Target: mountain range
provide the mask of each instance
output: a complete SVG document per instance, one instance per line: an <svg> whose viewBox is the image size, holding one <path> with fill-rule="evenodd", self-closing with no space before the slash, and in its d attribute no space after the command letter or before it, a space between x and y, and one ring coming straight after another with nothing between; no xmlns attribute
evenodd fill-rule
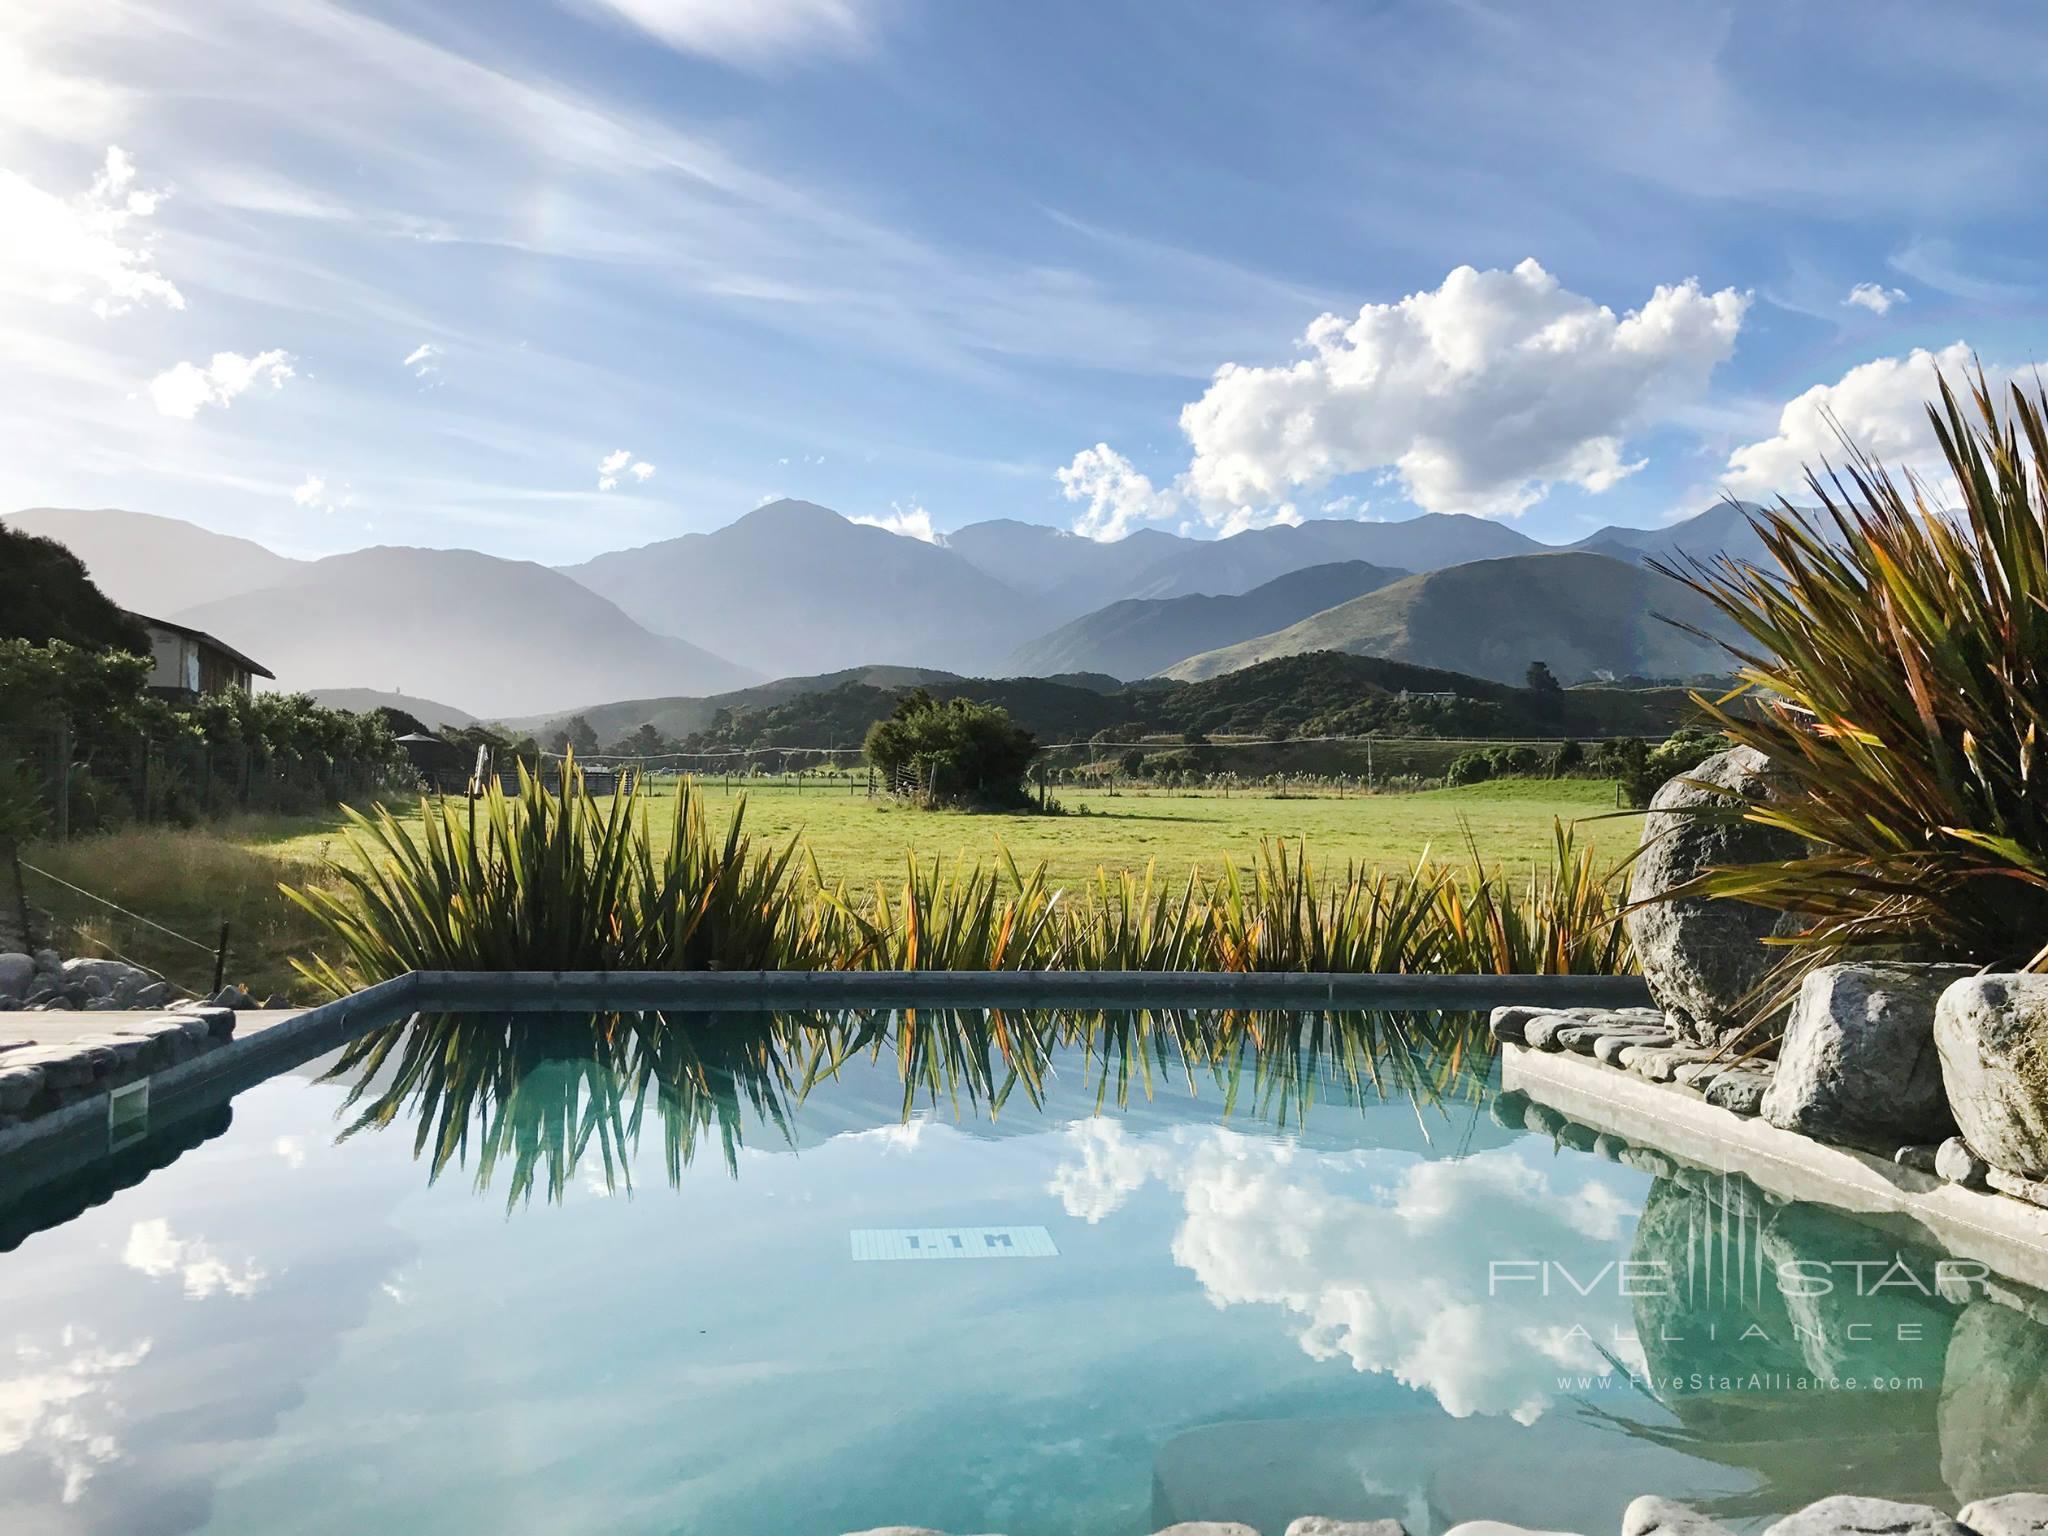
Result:
<svg viewBox="0 0 2048 1536"><path fill-rule="evenodd" d="M537 717L612 705L668 711L671 735L702 727L709 716L695 705L775 679L810 679L877 667L975 675L1007 672L1206 676L1265 657L1323 646L1518 681L1530 660L1543 659L1568 683L1600 672L1684 675L1727 667L1714 649L1656 621L1661 612L1695 622L1703 617L1686 588L1642 569L1647 560L1762 552L1738 508L1722 505L1662 529L1605 528L1563 551L1487 518L1433 514L1398 522L1318 520L1206 541L1151 528L1108 544L1013 519L973 523L930 543L866 525L809 502L767 503L713 533L691 534L557 568L467 551L386 546L306 561L174 519L118 510L28 509L10 521L69 546L122 606L208 630L266 663L285 687L403 692L488 718Z"/></svg>
<svg viewBox="0 0 2048 1536"><path fill-rule="evenodd" d="M1716 610L1690 588L1652 570L1589 551L1551 551L1468 563L1410 576L1260 637L1191 656L1165 670L1168 677L1193 682L1285 656L1328 650L1412 662L1503 682L1522 682L1532 661L1542 660L1560 680L1577 681L1602 673L1668 678L1727 672L1731 666L1722 648L1681 626L1734 638Z"/></svg>
<svg viewBox="0 0 2048 1536"><path fill-rule="evenodd" d="M1018 675L1045 675L1065 672L1098 671L1128 680L1155 674L1196 652L1270 633L1395 581L1408 573L1358 561L1339 561L1287 572L1243 594L1119 599L1022 645L1008 658L1004 671Z"/></svg>

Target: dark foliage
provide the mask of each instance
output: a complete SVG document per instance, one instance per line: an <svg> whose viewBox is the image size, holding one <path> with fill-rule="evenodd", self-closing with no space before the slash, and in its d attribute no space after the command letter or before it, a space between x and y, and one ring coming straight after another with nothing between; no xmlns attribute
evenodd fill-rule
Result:
<svg viewBox="0 0 2048 1536"><path fill-rule="evenodd" d="M0 519L0 639L21 640L39 647L57 641L86 650L115 649L147 655L151 649L146 631L99 590L76 555L53 539L21 533Z"/></svg>
<svg viewBox="0 0 2048 1536"><path fill-rule="evenodd" d="M940 701L920 688L901 700L888 719L874 723L864 742L864 756L892 783L902 779L934 801L1010 806L1024 802L1023 777L1038 749L1033 735L1016 724L1003 709L960 698Z"/></svg>

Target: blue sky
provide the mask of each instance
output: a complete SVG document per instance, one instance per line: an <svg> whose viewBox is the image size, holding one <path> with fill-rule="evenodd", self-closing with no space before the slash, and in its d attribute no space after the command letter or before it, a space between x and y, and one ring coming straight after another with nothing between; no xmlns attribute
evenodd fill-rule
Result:
<svg viewBox="0 0 2048 1536"><path fill-rule="evenodd" d="M1476 511L1561 541L1608 522L1655 524L1733 491L1797 490L1800 465L1831 446L1829 414L1891 457L1924 464L1929 353L2023 375L2044 355L2041 106L2048 17L2036 4L1434 4L958 3L954 0L576 0L523 4L79 0L0 15L0 222L19 235L0 244L0 505L117 505L180 516L306 554L380 543L464 545L554 562L724 523L776 494L927 532L1002 515L1113 535L1144 524L1210 535L1287 518Z"/></svg>

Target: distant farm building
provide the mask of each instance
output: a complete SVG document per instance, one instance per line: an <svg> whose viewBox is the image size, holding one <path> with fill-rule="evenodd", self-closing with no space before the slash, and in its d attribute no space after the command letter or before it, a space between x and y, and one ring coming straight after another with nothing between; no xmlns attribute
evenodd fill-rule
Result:
<svg viewBox="0 0 2048 1536"><path fill-rule="evenodd" d="M147 685L153 690L182 702L235 689L251 692L256 676L275 681L275 675L259 663L204 631L132 612L128 615L148 632L152 647L153 667Z"/></svg>

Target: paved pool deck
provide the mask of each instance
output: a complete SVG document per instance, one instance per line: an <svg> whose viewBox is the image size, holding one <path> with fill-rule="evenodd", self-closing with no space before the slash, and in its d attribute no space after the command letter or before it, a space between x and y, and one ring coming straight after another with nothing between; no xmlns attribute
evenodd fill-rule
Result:
<svg viewBox="0 0 2048 1536"><path fill-rule="evenodd" d="M155 1019L179 1016L168 1010L160 1008L143 1010L73 1010L17 1011L0 1013L0 1055L9 1047L31 1043L46 1045L66 1044L82 1036L113 1031ZM305 1008L267 1010L247 1010L236 1013L235 1039L243 1039L290 1022L309 1010Z"/></svg>

